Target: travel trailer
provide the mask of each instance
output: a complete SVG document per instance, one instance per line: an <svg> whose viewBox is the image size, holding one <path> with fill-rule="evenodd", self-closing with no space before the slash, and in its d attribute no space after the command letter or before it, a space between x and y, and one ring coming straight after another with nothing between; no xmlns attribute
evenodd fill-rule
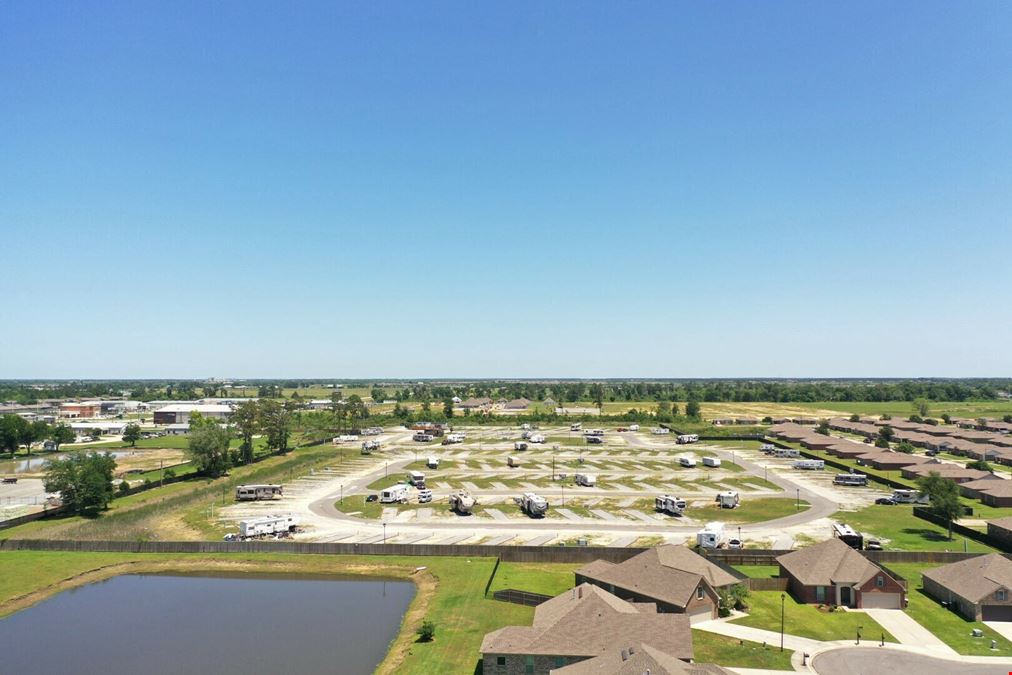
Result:
<svg viewBox="0 0 1012 675"><path fill-rule="evenodd" d="M740 502L739 492L729 490L727 491L721 492L716 496L715 501L718 502L721 508L734 508L738 506Z"/></svg>
<svg viewBox="0 0 1012 675"><path fill-rule="evenodd" d="M407 479L409 484L417 488L423 488L425 484L425 478L424 473L417 471L408 471L407 474Z"/></svg>
<svg viewBox="0 0 1012 675"><path fill-rule="evenodd" d="M665 494L655 498L655 510L659 512L671 515L681 515L686 507L686 501L678 497Z"/></svg>
<svg viewBox="0 0 1012 675"><path fill-rule="evenodd" d="M379 499L380 503L406 503L408 499L408 486L404 484L397 484L381 491Z"/></svg>
<svg viewBox="0 0 1012 675"><path fill-rule="evenodd" d="M824 460L818 460L807 459L803 460L798 460L793 463L792 468L800 470L822 470L825 468L825 464Z"/></svg>
<svg viewBox="0 0 1012 675"><path fill-rule="evenodd" d="M523 512L530 517L535 518L540 518L545 515L549 507L547 500L540 496L534 493L525 493L522 497L518 498L519 504Z"/></svg>
<svg viewBox="0 0 1012 675"><path fill-rule="evenodd" d="M437 469L440 463L440 458L433 456L429 456L426 463L428 468L433 469Z"/></svg>
<svg viewBox="0 0 1012 675"><path fill-rule="evenodd" d="M256 538L286 534L295 531L298 525L298 519L292 514L284 515L270 516L248 520L239 521L239 535L240 539Z"/></svg>
<svg viewBox="0 0 1012 675"><path fill-rule="evenodd" d="M680 456L679 459L679 463L681 467L688 468L696 468L696 459L691 456Z"/></svg>
<svg viewBox="0 0 1012 675"><path fill-rule="evenodd" d="M264 484L257 484L255 485L241 485L236 488L235 495L235 499L239 501L258 501L282 496L282 485Z"/></svg>
<svg viewBox="0 0 1012 675"><path fill-rule="evenodd" d="M835 485L866 486L868 482L867 476L863 474L857 474L845 473L836 475L833 481Z"/></svg>
<svg viewBox="0 0 1012 675"><path fill-rule="evenodd" d="M588 487L594 487L596 484L596 476L593 474L583 474L579 473L574 475L574 481L576 485Z"/></svg>
<svg viewBox="0 0 1012 675"><path fill-rule="evenodd" d="M704 456L702 459L703 465L707 467L716 468L721 466L721 461L719 458L711 456Z"/></svg>
<svg viewBox="0 0 1012 675"><path fill-rule="evenodd" d="M679 444L689 444L694 443L699 441L699 437L698 434L682 434L677 437L676 442Z"/></svg>
<svg viewBox="0 0 1012 675"><path fill-rule="evenodd" d="M476 502L476 501L467 491L461 490L450 495L449 502L451 510L455 511L460 515L470 515Z"/></svg>
<svg viewBox="0 0 1012 675"><path fill-rule="evenodd" d="M713 522L705 525L704 528L697 533L697 546L704 548L719 548L725 541L724 524L720 522Z"/></svg>

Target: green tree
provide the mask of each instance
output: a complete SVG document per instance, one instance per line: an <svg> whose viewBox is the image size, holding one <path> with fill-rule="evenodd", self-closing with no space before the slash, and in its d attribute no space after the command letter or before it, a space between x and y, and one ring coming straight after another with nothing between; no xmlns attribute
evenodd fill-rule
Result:
<svg viewBox="0 0 1012 675"><path fill-rule="evenodd" d="M443 414L447 419L451 419L454 415L454 409L453 402L451 398L447 398L444 402L443 409Z"/></svg>
<svg viewBox="0 0 1012 675"><path fill-rule="evenodd" d="M856 413L855 413L850 416L849 421L855 423L860 421L860 415Z"/></svg>
<svg viewBox="0 0 1012 675"><path fill-rule="evenodd" d="M929 497L930 501L929 508L930 512L946 521L948 528L948 538L952 540L952 529L953 521L959 518L962 514L962 507L959 490L955 482L942 477L937 472L932 472L917 481L921 492Z"/></svg>
<svg viewBox="0 0 1012 675"><path fill-rule="evenodd" d="M985 460L982 459L969 462L966 464L966 468L970 469L974 469L991 473L993 473L993 467Z"/></svg>
<svg viewBox="0 0 1012 675"><path fill-rule="evenodd" d="M122 440L131 444L131 447L135 447L136 443L141 437L141 429L139 425L135 424L129 424L125 429Z"/></svg>
<svg viewBox="0 0 1012 675"><path fill-rule="evenodd" d="M235 409L230 417L230 421L237 433L241 442L239 455L242 462L249 464L253 459L253 438L259 429L260 420L259 405L255 400L241 402Z"/></svg>
<svg viewBox="0 0 1012 675"><path fill-rule="evenodd" d="M747 599L749 595L749 590L747 584L735 584L731 586L718 589L718 612L719 616L724 617L729 616L732 610L741 610L747 608Z"/></svg>
<svg viewBox="0 0 1012 675"><path fill-rule="evenodd" d="M879 428L878 436L875 442L875 447L887 448L895 433L891 426L887 425L884 425Z"/></svg>
<svg viewBox="0 0 1012 675"><path fill-rule="evenodd" d="M896 451L906 454L913 454L915 449L911 443L907 441L900 441L895 448Z"/></svg>
<svg viewBox="0 0 1012 675"><path fill-rule="evenodd" d="M291 410L276 401L266 400L261 402L260 415L262 429L266 436L268 448L276 453L283 454L287 452L291 423Z"/></svg>
<svg viewBox="0 0 1012 675"><path fill-rule="evenodd" d="M951 424L951 417L948 413L941 415L941 418L945 424Z"/></svg>
<svg viewBox="0 0 1012 675"><path fill-rule="evenodd" d="M63 459L55 459L48 462L43 486L47 492L58 492L64 505L76 513L90 513L106 509L113 497L114 491L112 480L116 462L110 453L75 453Z"/></svg>
<svg viewBox="0 0 1012 675"><path fill-rule="evenodd" d="M928 416L930 412L930 406L928 400L924 398L916 398L912 401L911 405L915 414L923 418Z"/></svg>
<svg viewBox="0 0 1012 675"><path fill-rule="evenodd" d="M430 620L426 619L422 623L416 632L418 634L420 642L429 642L434 639L436 631L436 624Z"/></svg>
<svg viewBox="0 0 1012 675"><path fill-rule="evenodd" d="M0 417L0 448L5 451L9 452L12 458L13 458L26 434L30 434L30 424L25 419L18 415L9 414Z"/></svg>
<svg viewBox="0 0 1012 675"><path fill-rule="evenodd" d="M76 436L72 429L66 424L61 423L55 425L50 428L49 436L55 445L56 451L59 451L60 446L65 443L71 443L75 440Z"/></svg>
<svg viewBox="0 0 1012 675"><path fill-rule="evenodd" d="M590 386L590 393L594 404L599 410L599 411L603 409L603 401L605 393L604 386L600 383L595 383Z"/></svg>
<svg viewBox="0 0 1012 675"><path fill-rule="evenodd" d="M378 404L383 402L387 397L385 390L379 387L374 386L371 390L370 395L374 403Z"/></svg>
<svg viewBox="0 0 1012 675"><path fill-rule="evenodd" d="M700 415L700 405L698 399L692 398L687 401L685 411L686 409L686 416L693 419L699 419Z"/></svg>
<svg viewBox="0 0 1012 675"><path fill-rule="evenodd" d="M829 427L828 422L822 420L815 430L815 433L823 435L828 436L830 435L830 431Z"/></svg>
<svg viewBox="0 0 1012 675"><path fill-rule="evenodd" d="M215 477L223 475L230 466L228 451L231 436L228 430L219 425L218 420L211 418L203 418L199 413L195 413L190 416L187 455L198 471L208 476Z"/></svg>

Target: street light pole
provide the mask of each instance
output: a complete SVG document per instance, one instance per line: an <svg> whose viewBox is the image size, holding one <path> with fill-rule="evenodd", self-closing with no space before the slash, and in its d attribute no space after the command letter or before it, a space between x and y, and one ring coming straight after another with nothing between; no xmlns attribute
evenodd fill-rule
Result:
<svg viewBox="0 0 1012 675"><path fill-rule="evenodd" d="M340 486L340 501L343 505L343 482Z"/></svg>
<svg viewBox="0 0 1012 675"><path fill-rule="evenodd" d="M784 625L785 599L785 595L783 592L781 595L781 638L780 651L782 652L784 648Z"/></svg>
<svg viewBox="0 0 1012 675"><path fill-rule="evenodd" d="M797 493L796 510L800 511L800 490L798 487L796 490Z"/></svg>
<svg viewBox="0 0 1012 675"><path fill-rule="evenodd" d="M383 530L383 542L381 543L385 544L386 540L386 526L387 526L386 522L382 522Z"/></svg>

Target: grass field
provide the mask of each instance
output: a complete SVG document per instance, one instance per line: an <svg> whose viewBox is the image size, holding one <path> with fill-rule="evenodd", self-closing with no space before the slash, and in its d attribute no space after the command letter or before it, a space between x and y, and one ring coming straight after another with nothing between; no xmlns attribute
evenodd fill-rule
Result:
<svg viewBox="0 0 1012 675"><path fill-rule="evenodd" d="M847 524L866 535L872 535L883 540L884 547L889 550L914 550L963 551L965 542L965 550L973 552L990 552L990 548L975 541L966 539L956 534L952 540L948 540L946 529L914 516L911 507L902 505L891 506L877 505L870 505L860 510L852 512L837 512L836 519Z"/></svg>
<svg viewBox="0 0 1012 675"><path fill-rule="evenodd" d="M694 661L698 663L718 663L725 666L769 670L793 671L790 660L792 655L790 650L780 651L778 647L742 640L700 630L692 629L694 653Z"/></svg>
<svg viewBox="0 0 1012 675"><path fill-rule="evenodd" d="M741 505L733 509L722 509L715 503L702 509L695 508L690 510L690 515L701 521L717 521L729 523L755 523L779 518L797 513L805 510L811 505L804 500L800 500L800 509L797 508L795 498L768 498L748 499L742 499Z"/></svg>
<svg viewBox="0 0 1012 675"><path fill-rule="evenodd" d="M779 576L779 566L775 565L734 565L734 569L751 578L770 578Z"/></svg>
<svg viewBox="0 0 1012 675"><path fill-rule="evenodd" d="M1012 655L1012 644L983 623L967 621L955 613L944 608L937 602L923 592L921 584L921 575L923 571L932 567L907 563L903 564L891 563L888 567L905 578L908 583L908 606L906 611L909 615L960 654L985 656ZM980 629L983 633L983 637L975 638L971 636L972 629ZM996 640L999 651L995 652L990 650L990 640Z"/></svg>
<svg viewBox="0 0 1012 675"><path fill-rule="evenodd" d="M862 635L869 640L878 639L883 633L887 642L896 642L895 638L865 613L840 611L832 612L818 610L817 606L798 603L788 594L775 591L752 591L748 599L749 616L731 620L732 623L779 632L781 624L781 597L784 597L784 633L824 641L851 639L856 637L858 626L862 627Z"/></svg>

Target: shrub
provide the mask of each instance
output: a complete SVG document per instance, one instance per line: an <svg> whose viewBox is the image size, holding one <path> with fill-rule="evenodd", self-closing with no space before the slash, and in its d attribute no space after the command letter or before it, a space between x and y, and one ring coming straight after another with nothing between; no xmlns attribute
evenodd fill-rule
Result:
<svg viewBox="0 0 1012 675"><path fill-rule="evenodd" d="M174 478L176 475L175 471L171 468L164 470L164 478Z"/></svg>
<svg viewBox="0 0 1012 675"><path fill-rule="evenodd" d="M419 637L419 641L424 642L428 642L433 640L436 632L436 626L432 621L425 619L416 631Z"/></svg>
<svg viewBox="0 0 1012 675"><path fill-rule="evenodd" d="M123 480L119 484L117 489L120 495L120 496L124 496L130 493L130 487L128 481Z"/></svg>

